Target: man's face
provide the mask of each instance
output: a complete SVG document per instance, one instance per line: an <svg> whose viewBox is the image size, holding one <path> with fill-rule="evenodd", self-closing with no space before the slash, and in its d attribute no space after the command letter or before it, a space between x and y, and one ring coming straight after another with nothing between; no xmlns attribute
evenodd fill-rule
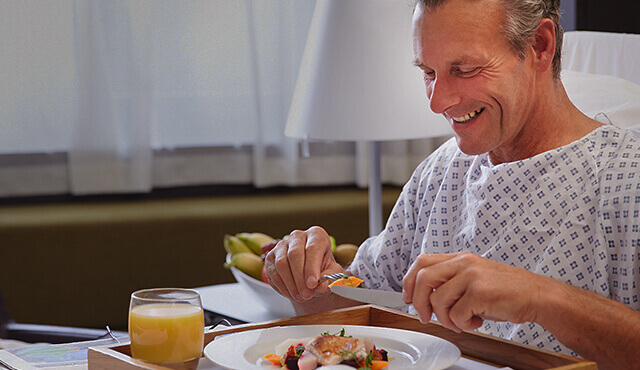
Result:
<svg viewBox="0 0 640 370"><path fill-rule="evenodd" d="M492 0L450 0L441 7L427 13L419 4L415 10L413 22L413 39L415 64L422 69L431 108L434 112L445 116L455 132L459 148L467 154L479 154L489 152L508 152L522 140L524 125L534 110L532 102L533 70L528 57L522 60L512 50L507 40L499 30L503 20L502 4Z"/></svg>

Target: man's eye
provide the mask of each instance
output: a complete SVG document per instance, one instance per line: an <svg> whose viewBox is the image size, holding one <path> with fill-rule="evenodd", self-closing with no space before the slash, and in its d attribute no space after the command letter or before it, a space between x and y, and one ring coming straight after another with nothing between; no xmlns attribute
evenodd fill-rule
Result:
<svg viewBox="0 0 640 370"><path fill-rule="evenodd" d="M423 71L423 78L426 80L433 80L435 77L435 72L433 71Z"/></svg>
<svg viewBox="0 0 640 370"><path fill-rule="evenodd" d="M473 68L462 68L458 69L458 74L459 74L466 77L472 76L479 72L480 71L480 67L477 67Z"/></svg>

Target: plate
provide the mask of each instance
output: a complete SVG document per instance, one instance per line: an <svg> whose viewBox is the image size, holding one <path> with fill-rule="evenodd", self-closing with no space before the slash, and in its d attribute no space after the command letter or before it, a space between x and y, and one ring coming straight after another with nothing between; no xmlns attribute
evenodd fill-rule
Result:
<svg viewBox="0 0 640 370"><path fill-rule="evenodd" d="M405 330L389 328L347 325L304 325L300 326L289 326L260 329L230 334L218 337L207 345L204 350L205 356L214 363L225 368L234 369L280 369L274 365L263 365L262 357L266 354L275 352L275 347L288 338L305 338L314 337L324 332L336 333L345 328L346 334L361 339L367 337L372 339L377 348L385 349L393 359L389 362L388 370L401 369L444 369L454 364L460 358L461 352L455 345L443 339L427 334ZM324 369L354 369L344 365L320 367Z"/></svg>

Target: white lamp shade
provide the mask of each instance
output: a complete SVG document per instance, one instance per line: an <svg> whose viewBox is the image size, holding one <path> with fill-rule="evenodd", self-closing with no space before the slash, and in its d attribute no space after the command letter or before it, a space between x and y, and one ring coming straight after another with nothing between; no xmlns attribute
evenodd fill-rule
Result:
<svg viewBox="0 0 640 370"><path fill-rule="evenodd" d="M411 34L412 8L406 0L318 0L314 13L285 131L286 136L314 140L375 141L433 137L451 134L452 130L444 117L435 114L430 110L421 73L412 63L414 59Z"/></svg>

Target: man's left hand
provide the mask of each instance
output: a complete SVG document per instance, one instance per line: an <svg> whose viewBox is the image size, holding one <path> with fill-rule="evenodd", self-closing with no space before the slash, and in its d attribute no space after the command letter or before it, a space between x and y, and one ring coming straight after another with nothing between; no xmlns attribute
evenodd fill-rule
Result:
<svg viewBox="0 0 640 370"><path fill-rule="evenodd" d="M420 255L410 267L403 281L403 297L406 302L412 302L419 315L421 321L425 323L429 321L433 312L443 326L456 331L475 329L481 326L484 318L501 321L509 321L514 323L535 322L539 299L548 284L560 283L552 279L518 268L500 263L466 252L451 254Z"/></svg>

